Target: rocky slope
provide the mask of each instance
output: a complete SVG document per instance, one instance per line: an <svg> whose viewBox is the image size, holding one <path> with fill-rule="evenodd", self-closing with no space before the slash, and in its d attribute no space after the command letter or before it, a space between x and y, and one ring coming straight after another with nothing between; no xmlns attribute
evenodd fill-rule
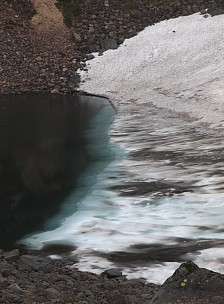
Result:
<svg viewBox="0 0 224 304"><path fill-rule="evenodd" d="M70 38L70 32L63 26L61 31L57 28L49 28L45 27L42 31L37 22L32 22L32 18L35 13L33 3L29 1L11 1L7 2L1 1L0 6L1 13L0 16L0 94L30 91L39 91L50 90L56 85L60 83L63 89L67 86L67 74L68 66L72 67L72 61L75 55Z"/></svg>
<svg viewBox="0 0 224 304"><path fill-rule="evenodd" d="M21 303L26 304L71 303L82 304L104 304L108 303L121 304L134 304L138 303L144 304L148 303L158 289L154 284L148 284L143 280L133 280L127 281L122 275L119 270L110 270L104 273L100 276L86 272L78 272L75 268L71 268L75 261L67 258L64 262L57 260L29 255L20 255L18 250L17 250L0 255L0 304L11 304Z"/></svg>
<svg viewBox="0 0 224 304"><path fill-rule="evenodd" d="M224 275L219 274L199 267L191 262L183 263L176 271L161 287L147 283L144 279L134 280L127 280L118 269L111 269L103 273L99 276L88 272L80 272L72 265L75 265L75 260L68 257L62 261L26 254L21 255L18 249L5 253L0 251L0 304L15 304L19 303L26 304L74 303L79 304L182 304L220 304L224 303Z"/></svg>
<svg viewBox="0 0 224 304"><path fill-rule="evenodd" d="M112 0L108 1L98 0L80 1L80 11L78 16L70 29L65 27L61 13L55 7L56 0L6 0L0 2L0 94L14 93L32 91L40 91L67 92L75 89L78 79L75 71L79 68L85 68L85 60L92 58L91 52L98 52L102 54L106 49L115 48L127 38L131 37L147 26L166 19L189 14L209 8L211 13L221 13L224 9L224 4L222 0L172 0L158 1L152 0L120 1Z"/></svg>

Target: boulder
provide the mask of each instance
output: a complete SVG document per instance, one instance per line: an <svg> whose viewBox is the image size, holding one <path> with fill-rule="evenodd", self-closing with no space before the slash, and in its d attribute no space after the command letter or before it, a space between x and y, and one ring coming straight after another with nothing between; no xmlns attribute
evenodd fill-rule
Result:
<svg viewBox="0 0 224 304"><path fill-rule="evenodd" d="M120 277L122 276L122 272L118 269L114 268L110 268L112 269L109 269L105 271L102 273L100 274L103 276L110 279Z"/></svg>
<svg viewBox="0 0 224 304"><path fill-rule="evenodd" d="M157 293L150 302L150 304L169 304L185 303L192 304L197 303L210 304L214 303L218 304L224 303L224 275L214 272L204 268L200 268L195 264L190 261L181 264L171 277L166 280ZM219 300L217 303L217 298Z"/></svg>
<svg viewBox="0 0 224 304"><path fill-rule="evenodd" d="M111 49L115 49L119 46L118 45L115 39L102 39L101 41L101 45L102 49L107 50Z"/></svg>
<svg viewBox="0 0 224 304"><path fill-rule="evenodd" d="M13 262L18 260L20 256L20 253L18 249L15 249L11 251L4 254L4 260L8 262Z"/></svg>

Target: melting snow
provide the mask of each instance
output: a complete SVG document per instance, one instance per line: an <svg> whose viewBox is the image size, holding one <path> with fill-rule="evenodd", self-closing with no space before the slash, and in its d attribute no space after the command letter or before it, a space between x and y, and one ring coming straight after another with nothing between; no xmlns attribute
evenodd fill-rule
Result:
<svg viewBox="0 0 224 304"><path fill-rule="evenodd" d="M178 112L183 112L202 122L210 123L212 127L218 128L224 126L224 46L224 15L206 18L198 13L193 15L167 20L146 28L136 36L127 40L116 50L110 50L88 62L88 72L80 71L82 82L79 90L108 97L119 110L124 103L136 103L140 104L149 103Z"/></svg>

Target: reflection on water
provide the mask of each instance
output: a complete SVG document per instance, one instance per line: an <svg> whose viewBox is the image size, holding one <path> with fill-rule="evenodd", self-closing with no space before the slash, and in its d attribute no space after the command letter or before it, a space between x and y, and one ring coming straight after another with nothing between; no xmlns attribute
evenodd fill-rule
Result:
<svg viewBox="0 0 224 304"><path fill-rule="evenodd" d="M0 247L5 247L13 245L13 243L24 235L42 227L46 220L58 211L60 203L74 188L77 178L90 161L86 148L87 142L85 134L89 121L106 104L98 98L79 96L59 96L27 94L19 96L14 95L1 97L0 102L0 229L1 233L0 240Z"/></svg>

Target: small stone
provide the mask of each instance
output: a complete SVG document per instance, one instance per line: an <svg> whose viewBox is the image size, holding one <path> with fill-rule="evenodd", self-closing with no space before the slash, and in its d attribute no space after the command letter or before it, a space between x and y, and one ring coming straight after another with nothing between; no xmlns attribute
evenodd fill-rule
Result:
<svg viewBox="0 0 224 304"><path fill-rule="evenodd" d="M207 14L207 9L202 9L200 12L201 15L203 15Z"/></svg>
<svg viewBox="0 0 224 304"><path fill-rule="evenodd" d="M95 45L90 45L89 49L91 53L93 53L97 51L97 49Z"/></svg>
<svg viewBox="0 0 224 304"><path fill-rule="evenodd" d="M41 61L42 60L41 56L39 56L34 59L37 61Z"/></svg>
<svg viewBox="0 0 224 304"><path fill-rule="evenodd" d="M5 278L0 278L0 290L2 288L3 289L7 288L8 284L9 284L8 280Z"/></svg>
<svg viewBox="0 0 224 304"><path fill-rule="evenodd" d="M12 293L20 294L25 292L21 289L17 283L13 283L7 288L10 289L12 291L14 292Z"/></svg>
<svg viewBox="0 0 224 304"><path fill-rule="evenodd" d="M61 94L61 93L58 89L54 88L55 89L51 90L51 94Z"/></svg>
<svg viewBox="0 0 224 304"><path fill-rule="evenodd" d="M5 263L0 263L0 273L1 273L3 277L7 277L8 276L13 272L14 268L12 265Z"/></svg>
<svg viewBox="0 0 224 304"><path fill-rule="evenodd" d="M53 299L57 299L61 298L61 296L60 292L59 292L54 288L48 288L47 290L46 288L46 293L49 298Z"/></svg>
<svg viewBox="0 0 224 304"><path fill-rule="evenodd" d="M90 26L88 32L89 34L93 34L95 31L93 26Z"/></svg>
<svg viewBox="0 0 224 304"><path fill-rule="evenodd" d="M118 269L114 268L110 268L112 269L109 269L105 271L102 273L101 274L101 275L110 279L120 277L122 276L122 272Z"/></svg>
<svg viewBox="0 0 224 304"><path fill-rule="evenodd" d="M82 41L81 37L78 33L74 32L72 32L72 35L75 43L80 43Z"/></svg>
<svg viewBox="0 0 224 304"><path fill-rule="evenodd" d="M101 47L106 50L111 49L116 49L118 47L117 42L113 39L102 39L101 42Z"/></svg>
<svg viewBox="0 0 224 304"><path fill-rule="evenodd" d="M94 55L90 54L88 54L86 58L88 59L86 60L91 60L95 58Z"/></svg>
<svg viewBox="0 0 224 304"><path fill-rule="evenodd" d="M85 53L86 52L90 51L89 50L89 46L87 45L81 45L79 48L80 51Z"/></svg>
<svg viewBox="0 0 224 304"><path fill-rule="evenodd" d="M5 253L4 258L4 260L8 262L12 262L18 260L20 255L20 253L18 249L14 249L16 250L13 250L9 252Z"/></svg>

